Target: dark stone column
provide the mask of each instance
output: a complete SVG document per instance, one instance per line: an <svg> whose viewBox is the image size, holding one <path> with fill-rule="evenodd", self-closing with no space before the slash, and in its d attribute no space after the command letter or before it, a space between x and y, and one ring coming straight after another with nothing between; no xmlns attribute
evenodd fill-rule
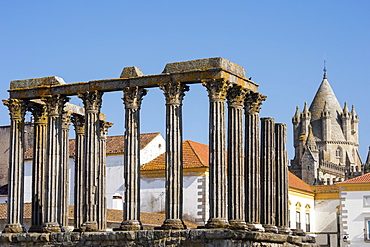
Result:
<svg viewBox="0 0 370 247"><path fill-rule="evenodd" d="M261 222L263 226L267 232L277 232L276 221L276 173L275 150L275 133L274 118L261 118L261 194Z"/></svg>
<svg viewBox="0 0 370 247"><path fill-rule="evenodd" d="M69 130L71 118L72 111L63 111L61 117L62 134L61 147L61 164L60 168L61 170L59 186L60 190L60 207L58 213L58 221L66 231L68 228L68 223L69 201Z"/></svg>
<svg viewBox="0 0 370 247"><path fill-rule="evenodd" d="M185 92L189 90L189 87L178 82L172 81L159 86L164 92L166 100L166 205L166 219L162 225L162 229L185 229L186 227L182 219L183 205L183 178L182 141L182 102Z"/></svg>
<svg viewBox="0 0 370 247"><path fill-rule="evenodd" d="M45 208L44 223L42 227L42 232L61 232L61 224L59 214L61 207L60 192L62 188L60 188L61 176L62 171L61 167L63 154L61 153L62 139L61 116L65 103L70 99L60 95L56 95L44 100L46 104L48 113L47 143L47 158L45 178Z"/></svg>
<svg viewBox="0 0 370 247"><path fill-rule="evenodd" d="M13 99L3 100L4 105L8 107L11 119L10 132L9 161L8 186L8 217L7 224L2 233L20 233L24 231L23 222L24 194L24 152L23 148L24 142L24 124L25 106L23 100Z"/></svg>
<svg viewBox="0 0 370 247"><path fill-rule="evenodd" d="M228 111L228 203L229 207L228 218L231 229L247 229L245 218L245 202L244 183L245 179L244 166L243 139L243 104L247 91L239 86L235 85L229 88L227 95Z"/></svg>
<svg viewBox="0 0 370 247"><path fill-rule="evenodd" d="M147 90L137 87L128 87L124 89L124 95L123 100L125 107L125 132L124 153L125 151L124 160L124 179L125 183L124 204L124 212L123 221L121 224L120 229L125 230L138 230L142 229L142 225L140 221L140 110L142 99L146 94Z"/></svg>
<svg viewBox="0 0 370 247"><path fill-rule="evenodd" d="M42 104L33 103L29 102L28 109L32 112L34 120L34 144L33 149L32 182L32 222L30 227L29 232L41 232L43 223L45 206L44 196L45 184L45 180L47 149L47 109L46 105Z"/></svg>
<svg viewBox="0 0 370 247"><path fill-rule="evenodd" d="M98 155L99 147L99 138L100 124L99 115L102 102L102 97L103 93L98 91L88 91L78 95L83 101L85 109L85 134L84 157L84 188L83 223L81 226L81 231L93 232L98 230L97 217L97 209L100 205L96 204L97 200L96 200L98 181L97 176L98 178L99 154Z"/></svg>
<svg viewBox="0 0 370 247"><path fill-rule="evenodd" d="M106 191L106 140L108 129L114 124L101 120L100 123L99 149L99 160L98 177L97 200L96 204L100 206L97 207L97 215L98 231L105 231L107 227L106 210L107 212Z"/></svg>
<svg viewBox="0 0 370 247"><path fill-rule="evenodd" d="M84 144L85 130L85 117L81 115L73 114L72 117L72 122L74 126L75 132L75 176L74 181L75 179L74 190L74 226L75 230L79 230L83 222L83 216L84 194L84 185L83 181L84 181L83 177L84 173L83 171L84 161L84 148L85 142Z"/></svg>
<svg viewBox="0 0 370 247"><path fill-rule="evenodd" d="M245 198L246 220L248 228L253 231L265 231L261 224L261 189L260 182L261 184L260 175L261 177L260 168L260 153L259 114L261 104L267 97L250 91L245 101L245 173L245 179L246 177L245 190L246 195Z"/></svg>
<svg viewBox="0 0 370 247"><path fill-rule="evenodd" d="M279 233L290 234L291 230L289 229L288 214L288 163L286 147L286 136L287 128L286 124L280 123L275 123L275 150L276 158L275 156L276 164L276 193L277 197L276 204L276 224L278 227Z"/></svg>
<svg viewBox="0 0 370 247"><path fill-rule="evenodd" d="M205 226L208 228L225 228L229 226L227 218L227 199L226 162L226 152L225 148L226 144L225 129L225 101L228 85L227 81L213 79L202 82L207 89L210 102L209 123L209 182L210 218Z"/></svg>

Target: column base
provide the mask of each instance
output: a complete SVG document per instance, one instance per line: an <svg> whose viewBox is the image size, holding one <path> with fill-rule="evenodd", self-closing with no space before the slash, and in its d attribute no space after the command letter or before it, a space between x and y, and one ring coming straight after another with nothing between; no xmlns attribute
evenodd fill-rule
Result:
<svg viewBox="0 0 370 247"><path fill-rule="evenodd" d="M179 219L166 219L163 224L162 223L161 229L165 230L169 230L171 229L176 230L185 229L187 228L183 221Z"/></svg>
<svg viewBox="0 0 370 247"><path fill-rule="evenodd" d="M276 226L272 225L266 225L268 224L264 225L263 226L265 230L265 232L279 233L278 232L278 228Z"/></svg>
<svg viewBox="0 0 370 247"><path fill-rule="evenodd" d="M61 226L58 223L54 222L47 222L49 223L44 223L42 226L42 232L49 233L62 232Z"/></svg>
<svg viewBox="0 0 370 247"><path fill-rule="evenodd" d="M2 232L5 233L19 233L26 232L24 227L20 224L7 224Z"/></svg>
<svg viewBox="0 0 370 247"><path fill-rule="evenodd" d="M211 219L210 218L205 226L207 228L211 228L209 229L216 228L228 228L229 226L229 224L227 220L226 219L212 218Z"/></svg>
<svg viewBox="0 0 370 247"><path fill-rule="evenodd" d="M261 225L263 224L255 223L247 223L247 226L250 231L265 232L265 230L263 226Z"/></svg>
<svg viewBox="0 0 370 247"><path fill-rule="evenodd" d="M86 222L81 225L80 230L82 232L97 232L98 230L98 226L97 222Z"/></svg>
<svg viewBox="0 0 370 247"><path fill-rule="evenodd" d="M142 230L142 225L140 221L136 220L126 220L121 223L120 228L116 229L117 230L129 231L136 230Z"/></svg>
<svg viewBox="0 0 370 247"><path fill-rule="evenodd" d="M293 233L292 232L290 228L283 226L279 226L278 229L279 234L289 235Z"/></svg>
<svg viewBox="0 0 370 247"><path fill-rule="evenodd" d="M292 234L296 236L304 236L307 234L301 229L292 229Z"/></svg>
<svg viewBox="0 0 370 247"><path fill-rule="evenodd" d="M238 230L248 230L248 228L246 222L242 220L229 220L229 229Z"/></svg>

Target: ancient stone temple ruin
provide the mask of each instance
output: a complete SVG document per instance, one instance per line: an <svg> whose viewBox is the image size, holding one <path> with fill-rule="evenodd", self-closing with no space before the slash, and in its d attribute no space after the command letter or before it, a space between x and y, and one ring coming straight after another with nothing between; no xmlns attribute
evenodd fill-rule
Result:
<svg viewBox="0 0 370 247"><path fill-rule="evenodd" d="M161 74L144 76L137 67L126 67L119 78L67 84L59 77L51 77L12 81L9 92L11 97L3 102L9 109L11 120L8 210L8 223L0 237L0 244L7 246L17 244L39 246L45 245L64 246L84 245L119 246L137 245L150 246L222 246L251 245L256 246L273 244L277 246L294 245L314 245L314 239L303 234L295 234L288 228L287 197L287 178L286 125L274 123L274 118L259 118L260 107L266 96L259 94L257 84L246 78L243 68L223 58L205 59L167 64ZM183 99L190 86L200 82L208 92L209 102L209 162L210 166L209 201L210 208L208 221L203 229L187 229L182 219L183 198L182 193L182 107ZM140 218L140 149L139 145L140 129L140 109L143 97L155 86L163 90L166 102L166 203L165 220L158 230L143 230ZM105 165L105 140L108 128L113 124L106 121L100 112L103 92L123 91L123 101L125 110L124 175L125 186L124 207L121 227L112 232L106 232ZM32 225L30 229L23 229L23 138L24 118L26 110L32 113L35 123L32 185ZM76 149L74 232L65 231L67 225L68 187L67 164L68 152L68 134L70 123L74 125L76 140ZM81 97L84 107L83 111L68 107L69 95ZM228 119L224 118L227 104Z"/></svg>

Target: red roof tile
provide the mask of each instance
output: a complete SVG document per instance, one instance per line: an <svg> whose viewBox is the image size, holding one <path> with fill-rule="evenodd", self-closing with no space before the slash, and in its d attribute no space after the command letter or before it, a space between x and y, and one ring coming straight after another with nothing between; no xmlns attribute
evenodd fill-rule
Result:
<svg viewBox="0 0 370 247"><path fill-rule="evenodd" d="M106 145L106 153L109 154L123 154L124 152L124 135L120 135L116 136L107 136ZM141 150L147 146L153 139L159 135L161 134L159 133L148 133L144 134L140 134L140 146ZM69 151L70 157L74 157L75 155L75 139L70 139L69 142ZM33 148L29 148L25 153L25 160L29 160L33 158Z"/></svg>
<svg viewBox="0 0 370 247"><path fill-rule="evenodd" d="M288 172L288 181L289 187L305 191L312 192L313 194L313 191L309 185L293 174L294 173Z"/></svg>
<svg viewBox="0 0 370 247"><path fill-rule="evenodd" d="M343 184L360 183L370 183L370 172L368 173L367 173L363 175L350 179L345 181L336 183L337 184Z"/></svg>
<svg viewBox="0 0 370 247"><path fill-rule="evenodd" d="M183 168L192 168L209 167L209 150L208 145L203 144L195 142L189 140L183 141ZM165 170L165 160L166 154L164 153L153 160L141 166L141 170Z"/></svg>

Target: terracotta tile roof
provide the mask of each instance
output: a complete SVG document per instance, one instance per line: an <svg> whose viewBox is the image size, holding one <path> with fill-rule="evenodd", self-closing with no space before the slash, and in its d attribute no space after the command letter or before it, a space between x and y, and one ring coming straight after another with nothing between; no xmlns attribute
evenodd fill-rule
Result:
<svg viewBox="0 0 370 247"><path fill-rule="evenodd" d="M106 145L106 150L107 154L123 154L124 152L124 135L120 135L116 136L107 136ZM148 133L144 134L140 134L140 148L142 149L146 147L153 139L159 135L161 134L159 133ZM74 157L75 155L75 139L70 139L69 142L69 149L70 157ZM33 148L29 148L25 153L25 160L29 160L33 158Z"/></svg>
<svg viewBox="0 0 370 247"><path fill-rule="evenodd" d="M161 226L165 219L165 214L161 213L155 213L141 212L140 215L141 220L143 225L150 226ZM107 221L110 222L115 222L119 223L122 222L123 218L123 210L109 209L107 211ZM6 219L7 217L7 203L0 203L0 219ZM32 211L31 203L25 203L24 206L24 218L31 218L31 209ZM196 228L197 226L194 222L186 221L184 221L188 228ZM69 219L73 219L73 213L74 207L73 205L69 205Z"/></svg>
<svg viewBox="0 0 370 247"><path fill-rule="evenodd" d="M208 145L203 144L195 142L189 140L183 141L183 168L192 168L209 167L209 155L208 157L209 150ZM165 160L166 154L164 153L153 160L141 166L141 170L165 170Z"/></svg>
<svg viewBox="0 0 370 247"><path fill-rule="evenodd" d="M290 188L298 189L301 190L311 192L313 193L313 191L309 185L293 174L294 173L288 172L288 183Z"/></svg>
<svg viewBox="0 0 370 247"><path fill-rule="evenodd" d="M343 184L360 183L370 183L370 172L368 173L367 173L363 175L350 179L345 181L336 183L337 184Z"/></svg>
<svg viewBox="0 0 370 247"><path fill-rule="evenodd" d="M336 185L314 185L316 186L311 186L312 190L316 193L334 193L339 192L339 187Z"/></svg>

